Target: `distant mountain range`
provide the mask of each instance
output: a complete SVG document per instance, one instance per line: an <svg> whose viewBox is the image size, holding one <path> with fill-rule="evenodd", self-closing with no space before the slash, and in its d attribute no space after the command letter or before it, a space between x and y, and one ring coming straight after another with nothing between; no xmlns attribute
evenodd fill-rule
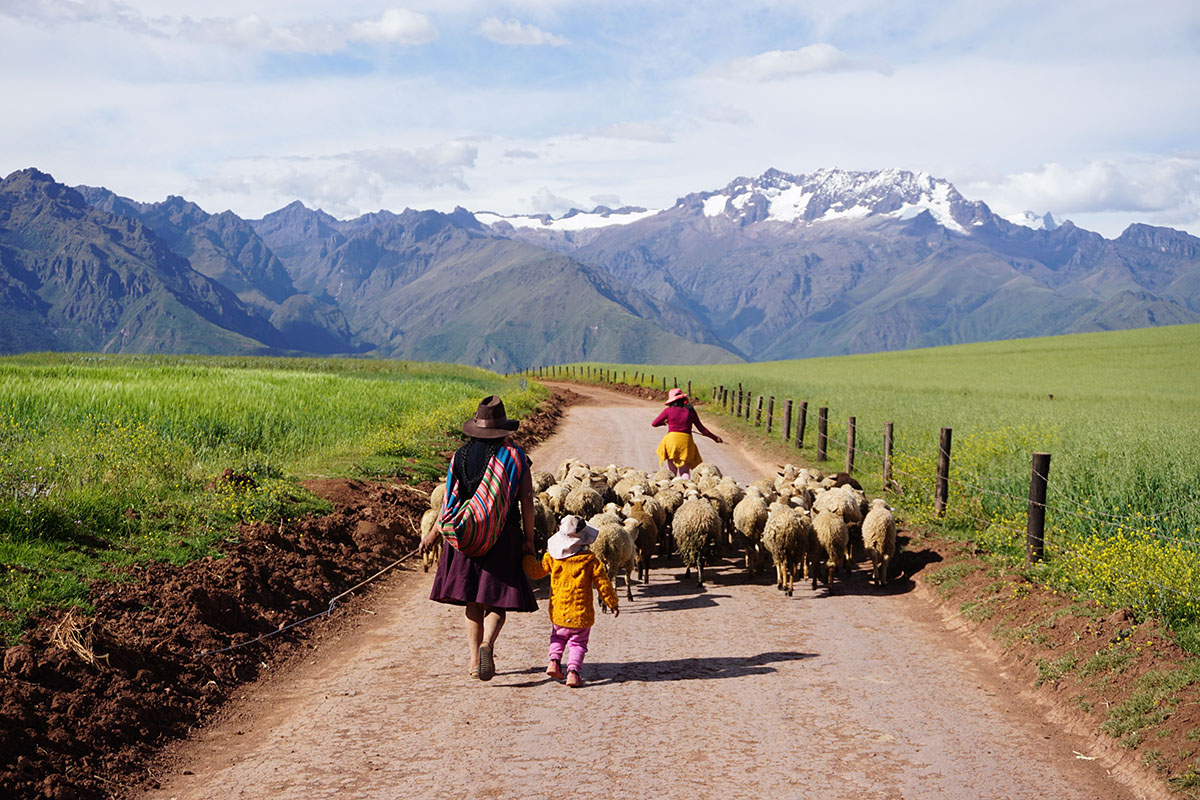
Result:
<svg viewBox="0 0 1200 800"><path fill-rule="evenodd" d="M33 168L0 180L0 352L65 349L128 352L342 354L452 361L502 370L580 359L668 364L777 359L1200 321L1200 239L1171 229L1134 224L1112 241L1046 214L1002 218L942 180L908 171L786 173L773 169L755 178L738 178L719 190L688 194L667 209L603 208L552 216L502 216L486 212L384 211L344 221L296 202L259 220L206 212L180 196L144 204L96 187L68 188Z"/></svg>

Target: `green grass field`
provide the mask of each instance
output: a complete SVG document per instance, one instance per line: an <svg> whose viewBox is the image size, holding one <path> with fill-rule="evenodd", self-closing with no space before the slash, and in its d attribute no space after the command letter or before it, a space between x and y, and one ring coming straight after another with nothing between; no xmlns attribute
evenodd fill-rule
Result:
<svg viewBox="0 0 1200 800"><path fill-rule="evenodd" d="M84 602L87 579L113 574L121 565L150 558L180 562L210 553L240 520L277 520L323 506L300 488L297 480L317 475L375 476L403 473L429 477L445 469L437 452L453 441L454 433L484 395L501 393L511 416L521 416L536 406L545 391L483 370L452 365L386 361L35 354L0 359L0 636L11 641L36 610ZM256 487L242 488L215 480L227 469L254 476Z"/></svg>
<svg viewBox="0 0 1200 800"><path fill-rule="evenodd" d="M1200 326L1193 325L976 344L889 353L754 364L703 366L589 364L632 379L635 370L657 386L692 383L694 395L711 402L711 387L721 384L776 398L777 427L786 398L808 402L808 424L801 459L813 462L817 407L829 407L829 457L823 468L842 469L848 416L856 417L856 472L872 495L878 493L884 422L894 422L896 478L903 490L898 500L910 522L932 522L932 497L939 427L953 428L949 513L942 525L960 531L1015 561L1022 558L1032 452L1051 452L1047 523L1048 560L1039 575L1115 607L1133 607L1172 623L1190 649L1200 651ZM699 410L732 425L754 424L735 421L710 402Z"/></svg>

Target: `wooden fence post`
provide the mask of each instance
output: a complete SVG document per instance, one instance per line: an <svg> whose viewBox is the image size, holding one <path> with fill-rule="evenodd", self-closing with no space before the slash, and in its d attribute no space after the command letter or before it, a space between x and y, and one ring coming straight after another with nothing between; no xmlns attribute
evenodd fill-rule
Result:
<svg viewBox="0 0 1200 800"><path fill-rule="evenodd" d="M856 426L856 418L851 415L848 419L845 467L844 471L848 474L852 473L853 469L855 454Z"/></svg>
<svg viewBox="0 0 1200 800"><path fill-rule="evenodd" d="M893 438L893 422L886 422L884 428L883 455L883 472L882 476L883 490L888 492L891 488L892 480L892 460Z"/></svg>
<svg viewBox="0 0 1200 800"><path fill-rule="evenodd" d="M784 423L781 440L785 446L791 439L791 428L793 408L793 400L789 398L785 400Z"/></svg>
<svg viewBox="0 0 1200 800"><path fill-rule="evenodd" d="M748 423L751 419L751 415L752 405L751 401L752 397L752 392L751 394L748 390L746 394L745 415L745 419ZM760 403L761 401L761 395L760 397Z"/></svg>
<svg viewBox="0 0 1200 800"><path fill-rule="evenodd" d="M826 460L827 437L828 407L818 407L818 433L816 457L817 461L822 461Z"/></svg>
<svg viewBox="0 0 1200 800"><path fill-rule="evenodd" d="M738 387L736 415L739 419L742 415L743 403L743 392L742 385L739 381Z"/></svg>
<svg viewBox="0 0 1200 800"><path fill-rule="evenodd" d="M662 387L663 391L667 391L667 380L666 376L662 376Z"/></svg>
<svg viewBox="0 0 1200 800"><path fill-rule="evenodd" d="M798 409L796 435L796 445L797 449L803 448L803 441L806 425L807 409L808 405L807 401L801 401Z"/></svg>
<svg viewBox="0 0 1200 800"><path fill-rule="evenodd" d="M765 430L768 435L772 432L774 404L775 400L774 396L770 396L769 395Z"/></svg>
<svg viewBox="0 0 1200 800"><path fill-rule="evenodd" d="M761 426L764 400L764 397L760 394L757 402L755 418L755 427Z"/></svg>
<svg viewBox="0 0 1200 800"><path fill-rule="evenodd" d="M951 443L952 437L952 429L948 427L942 427L940 431L934 506L935 504L935 514L940 517L944 515L948 499L948 493Z"/></svg>
<svg viewBox="0 0 1200 800"><path fill-rule="evenodd" d="M1044 559L1044 532L1047 489L1051 455L1047 453L1035 452L1032 456L1032 466L1028 505L1026 549L1026 564L1032 564Z"/></svg>
<svg viewBox="0 0 1200 800"><path fill-rule="evenodd" d="M692 396L692 384L691 380L687 380L687 393L689 398L693 397Z"/></svg>
<svg viewBox="0 0 1200 800"><path fill-rule="evenodd" d="M678 388L678 378L673 376L673 384L674 388Z"/></svg>

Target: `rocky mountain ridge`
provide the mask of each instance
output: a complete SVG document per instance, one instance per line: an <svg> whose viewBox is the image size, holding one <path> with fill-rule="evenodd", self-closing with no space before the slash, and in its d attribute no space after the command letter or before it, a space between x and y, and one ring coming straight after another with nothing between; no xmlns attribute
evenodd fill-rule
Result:
<svg viewBox="0 0 1200 800"><path fill-rule="evenodd" d="M380 211L344 221L296 202L254 221L227 212L212 215L180 196L145 204L99 188L68 189L35 169L14 173L0 183L0 318L7 324L0 351L77 348L149 351L339 353L466 362L504 371L538 363L583 360L671 363L774 359L1200 321L1200 239L1170 229L1134 224L1113 241L1047 214L1017 224L964 197L948 182L921 172L820 170L801 176L772 169L754 178L738 178L719 189L686 194L666 210L598 207L553 218L502 217L484 212ZM122 265L156 287L134 316L156 320L134 337L113 327L129 310L133 293L110 279L77 280L49 266L97 247L115 264L113 242L135 236L144 242L121 253ZM36 233L27 220L45 217Z"/></svg>

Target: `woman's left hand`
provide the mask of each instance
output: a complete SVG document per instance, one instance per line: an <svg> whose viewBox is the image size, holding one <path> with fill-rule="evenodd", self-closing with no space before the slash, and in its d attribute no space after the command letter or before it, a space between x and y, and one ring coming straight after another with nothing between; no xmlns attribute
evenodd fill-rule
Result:
<svg viewBox="0 0 1200 800"><path fill-rule="evenodd" d="M423 553L431 549L441 538L441 534L435 530L431 530L421 538L419 546L419 553Z"/></svg>

